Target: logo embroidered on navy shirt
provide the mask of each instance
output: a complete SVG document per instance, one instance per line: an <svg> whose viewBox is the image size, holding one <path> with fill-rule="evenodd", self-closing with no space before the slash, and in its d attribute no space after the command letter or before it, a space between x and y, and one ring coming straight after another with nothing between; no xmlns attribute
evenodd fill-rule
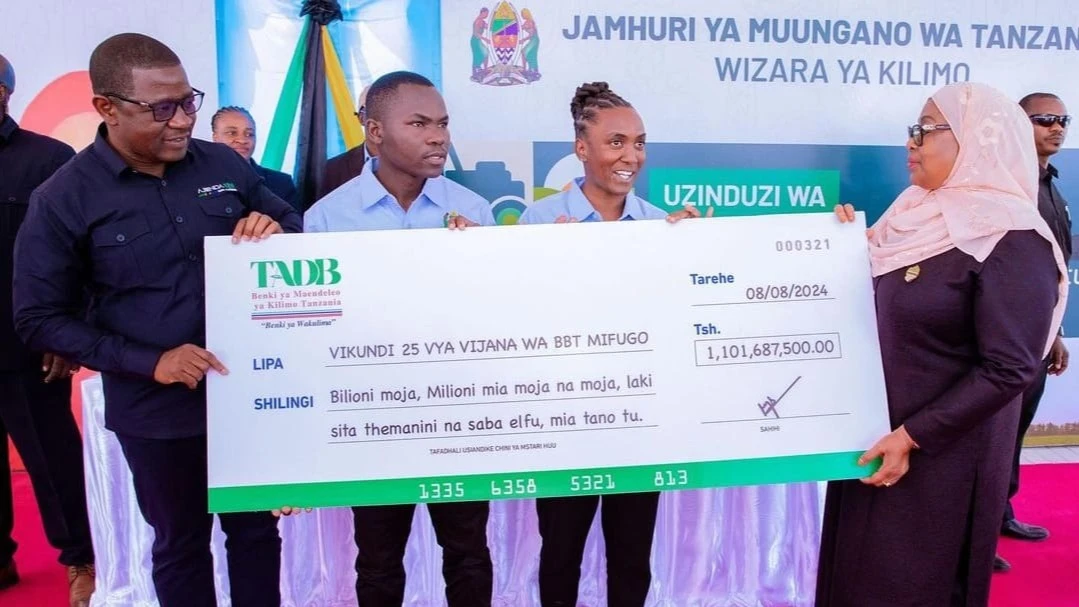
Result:
<svg viewBox="0 0 1079 607"><path fill-rule="evenodd" d="M233 182L224 182L222 183L198 188L196 192L198 198L215 197L228 192L237 192L238 190Z"/></svg>

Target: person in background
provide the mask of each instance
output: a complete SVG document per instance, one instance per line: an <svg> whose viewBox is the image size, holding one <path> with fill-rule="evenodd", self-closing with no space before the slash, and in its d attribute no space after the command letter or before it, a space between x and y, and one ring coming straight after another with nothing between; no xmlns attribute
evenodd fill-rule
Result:
<svg viewBox="0 0 1079 607"><path fill-rule="evenodd" d="M135 495L143 517L153 530L152 577L160 607L216 606L215 581L210 547L213 516L208 511L205 376L228 371L205 345L203 239L207 236L232 234L233 242L244 247L276 233L301 231L301 215L266 188L248 162L224 146L191 138L203 94L191 86L179 58L164 44L143 34L125 33L108 38L94 49L89 64L94 106L103 121L94 142L68 162L31 195L29 210L14 246L14 320L17 333L32 350L52 352L101 372L105 399L105 426L115 433L132 476ZM280 539L275 516L268 511L219 515L226 546L231 602L237 607L280 607ZM88 316L81 311L84 293L92 296Z"/></svg>
<svg viewBox="0 0 1079 607"><path fill-rule="evenodd" d="M15 89L15 68L0 54L0 245L5 253L0 264L0 590L20 581L14 558L16 544L13 539L14 511L7 439L9 434L29 474L48 542L59 551L59 562L67 567L70 606L87 607L95 587L94 556L86 503L81 435L71 410L71 377L78 368L62 357L28 349L16 335L12 320L12 259L16 235L25 217L32 192L75 154L73 149L62 142L21 129L8 112L9 100Z"/></svg>
<svg viewBox="0 0 1079 607"><path fill-rule="evenodd" d="M569 106L575 132L575 153L584 166L584 176L574 180L566 190L533 203L521 215L517 224L530 224L667 219L673 223L685 217L700 217L700 213L692 206L671 215L633 194L632 189L646 159L646 135L641 117L627 101L612 91L606 82L592 82L579 86ZM659 492L536 499L536 507L542 541L539 570L540 601L543 607L575 607L577 603L582 559L589 530L599 508L606 548L608 605L612 607L639 607L644 605L651 585L650 559L659 498Z"/></svg>
<svg viewBox="0 0 1079 607"><path fill-rule="evenodd" d="M325 166L323 182L320 190L316 194L316 200L320 199L361 173L368 158L377 156L374 145L367 136L362 144L328 160ZM356 115L362 127L366 131L365 123L367 115L366 101L370 87L370 84L360 92Z"/></svg>
<svg viewBox="0 0 1079 607"><path fill-rule="evenodd" d="M288 174L263 167L256 163L252 157L257 143L256 123L247 109L237 106L224 106L211 117L211 127L213 141L227 145L249 162L255 171L264 181L267 188L298 211L300 211L298 193L292 178Z"/></svg>
<svg viewBox="0 0 1079 607"><path fill-rule="evenodd" d="M1060 176L1057 168L1050 164L1050 157L1059 152L1064 142L1071 119L1061 99L1052 93L1033 93L1020 100L1019 104L1028 115L1033 127L1039 174L1037 205L1038 211L1051 230L1066 260L1070 259L1072 252L1071 225L1069 207L1054 182ZM1020 458L1023 440L1034 418L1045 389L1048 374L1060 375L1068 368L1069 353L1063 342L1061 331L1056 337L1049 355L1039 369L1033 384L1024 391L1014 456L1012 461L1010 482L1004 516L1000 531L1002 535L1022 540L1039 541L1049 538L1049 531L1043 527L1024 523L1016 519L1011 500L1019 491ZM1010 571L1011 565L997 554L993 567L998 572Z"/></svg>
<svg viewBox="0 0 1079 607"><path fill-rule="evenodd" d="M365 130L380 154L371 160L368 169L319 200L304 214L305 232L455 228L479 225L490 226L496 224L488 202L480 196L442 176L450 145L449 118L443 99L432 83L422 75L402 71L384 75L372 84L368 96ZM488 501L449 503L428 503L427 508L442 552L447 601L450 607L490 607L493 589L493 570L487 542ZM356 589L359 605L366 607L400 607L404 600L406 576L403 561L416 505L404 505L353 507L355 539L358 548Z"/></svg>
<svg viewBox="0 0 1079 607"><path fill-rule="evenodd" d="M892 430L859 458L861 466L882 457L880 469L863 479L828 483L815 599L818 607L909 605L970 607L988 604L995 551L1004 508L1023 391L1033 382L1056 335L1067 299L1066 269L1060 248L1034 205L1038 189L1034 141L1029 118L1017 104L993 88L975 82L944 86L926 102L916 123L908 128L907 163L911 182L867 234L875 294L878 330ZM848 204L835 209L841 221L853 221L854 209Z"/></svg>

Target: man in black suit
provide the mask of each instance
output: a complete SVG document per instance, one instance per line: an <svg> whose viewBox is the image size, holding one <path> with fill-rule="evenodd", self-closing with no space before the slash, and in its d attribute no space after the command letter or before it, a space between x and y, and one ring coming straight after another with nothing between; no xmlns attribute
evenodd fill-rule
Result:
<svg viewBox="0 0 1079 607"><path fill-rule="evenodd" d="M1068 205L1055 183L1059 176L1057 168L1050 163L1050 157L1059 152L1065 140L1071 119L1062 100L1053 93L1031 93L1018 102L1031 119L1039 164L1039 189L1037 202L1039 212L1052 231L1066 261L1072 256L1071 221ZM1048 375L1058 376L1068 368L1069 354L1060 334L1056 338L1050 352L1033 384L1024 391L1013 461L1007 504L1001 528L1001 534L1018 540L1039 541L1049 538L1049 531L1043 527L1018 521L1011 500L1019 491L1020 458L1024 437L1034 418L1044 392ZM1001 572L1010 570L1010 564L998 554L994 563L994 571Z"/></svg>
<svg viewBox="0 0 1079 607"><path fill-rule="evenodd" d="M211 119L213 141L227 145L248 160L258 175L263 178L266 186L269 190L288 203L296 210L301 212L298 193L291 176L285 173L260 166L252 158L257 140L256 128L253 118L245 108L237 106L227 106L218 110Z"/></svg>
<svg viewBox="0 0 1079 607"><path fill-rule="evenodd" d="M15 333L12 319L13 253L16 236L28 212L31 193L74 155L74 150L65 143L20 128L8 112L8 101L15 88L15 71L9 62L0 54L0 246L4 253L0 262L0 591L20 581L14 559L16 544L12 537L14 514L7 442L9 434L25 465L31 481L49 544L59 550L59 562L66 566L69 583L69 604L73 607L87 606L95 586L94 557L85 494L81 436L71 410L71 375L77 368L61 357L25 346Z"/></svg>
<svg viewBox="0 0 1079 607"><path fill-rule="evenodd" d="M328 160L325 166L321 188L316 193L316 200L320 199L346 182L359 175L362 171L368 157L377 156L377 152L366 138L364 143ZM366 98L369 87L365 87L359 95L357 116L362 128L366 120Z"/></svg>

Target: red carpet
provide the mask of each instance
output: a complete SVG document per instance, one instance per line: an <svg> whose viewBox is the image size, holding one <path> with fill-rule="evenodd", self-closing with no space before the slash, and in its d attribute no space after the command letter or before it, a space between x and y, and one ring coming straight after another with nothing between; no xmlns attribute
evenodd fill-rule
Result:
<svg viewBox="0 0 1079 607"><path fill-rule="evenodd" d="M15 558L22 582L9 589L0 591L0 605L6 607L29 606L46 607L68 605L66 572L57 561L58 551L49 546L45 538L39 514L28 476L25 472L14 472L13 477L15 524L14 538L19 545Z"/></svg>
<svg viewBox="0 0 1079 607"><path fill-rule="evenodd" d="M1079 464L1045 464L1023 467L1023 488L1015 503L1016 511L1024 521L1044 525L1051 529L1052 537L1044 543L1030 543L1003 539L1000 546L1000 553L1012 563L1012 572L994 576L991 607L1077 607L1079 601ZM56 563L57 553L46 543L28 477L23 472L13 474L16 521L15 539L20 543L17 560L23 581L12 589L0 592L0 606L40 606L67 605L65 571Z"/></svg>
<svg viewBox="0 0 1079 607"><path fill-rule="evenodd" d="M1021 490L1013 504L1020 521L1044 526L1050 529L1051 537L1043 542L1032 543L1002 538L997 551L1012 564L1012 572L995 575L991 596L991 607L1076 607L1079 603L1079 464L1042 464L1022 467Z"/></svg>

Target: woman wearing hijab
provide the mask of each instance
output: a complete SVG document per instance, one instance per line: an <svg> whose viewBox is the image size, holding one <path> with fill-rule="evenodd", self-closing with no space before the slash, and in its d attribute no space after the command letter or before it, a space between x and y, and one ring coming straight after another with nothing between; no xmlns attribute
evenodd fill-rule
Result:
<svg viewBox="0 0 1079 607"><path fill-rule="evenodd" d="M817 607L987 606L993 558L1007 490L1022 390L1032 380L1058 328L1067 297L1063 256L1036 208L1038 168L1030 121L1016 103L986 85L965 83L946 86L927 100L917 124L908 128L908 166L912 183L867 233L891 423L894 429L861 457L861 464L883 456L881 468L867 479L831 483L828 488L818 574ZM836 208L841 220L850 221L854 210L848 205Z"/></svg>

